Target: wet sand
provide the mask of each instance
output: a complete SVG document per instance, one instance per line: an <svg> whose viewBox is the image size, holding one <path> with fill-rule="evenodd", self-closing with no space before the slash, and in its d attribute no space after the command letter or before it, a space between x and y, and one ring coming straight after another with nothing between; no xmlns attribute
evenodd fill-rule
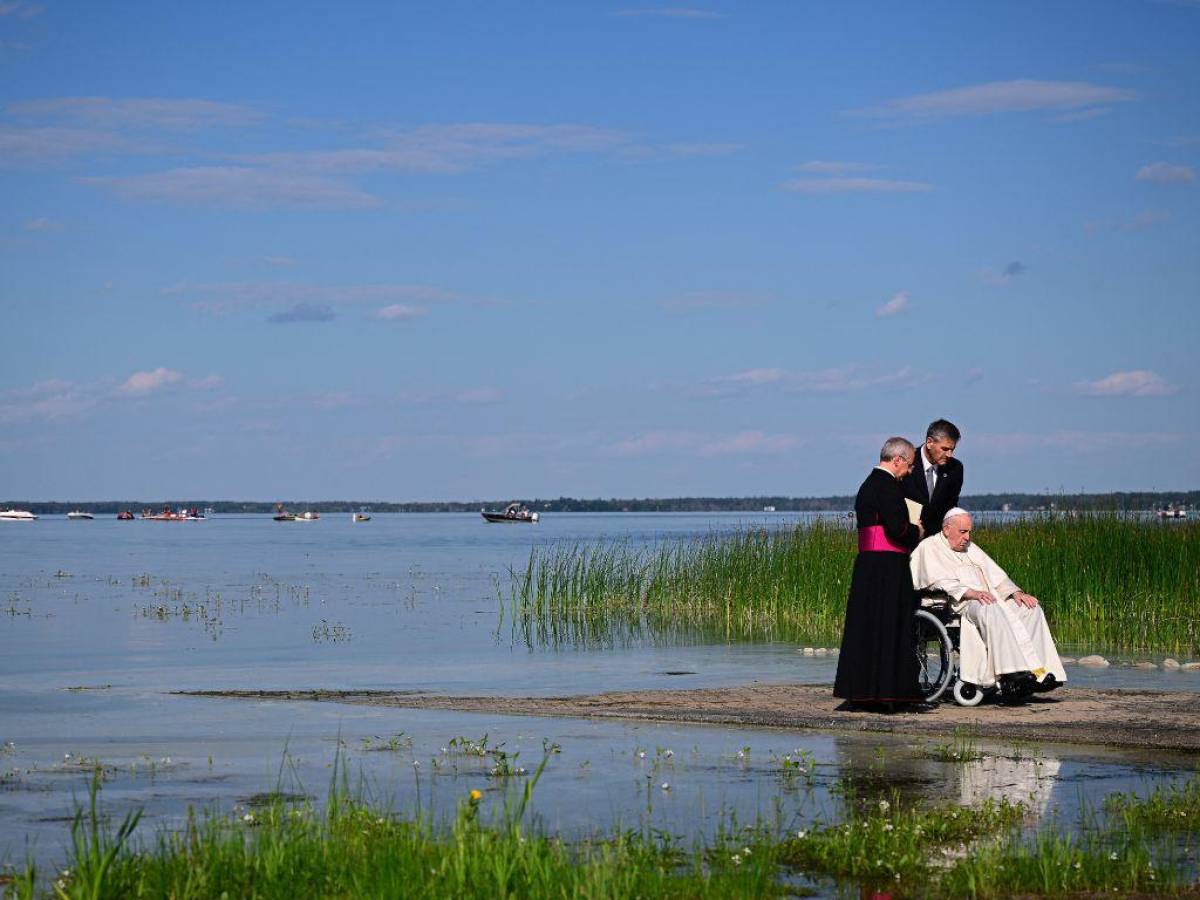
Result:
<svg viewBox="0 0 1200 900"><path fill-rule="evenodd" d="M1064 688L1050 695L1037 695L1021 706L1006 706L988 702L971 709L944 702L929 712L898 712L890 714L844 710L826 685L756 684L714 689L630 691L557 697L447 696L416 692L312 690L260 691L256 690L180 691L185 695L239 699L330 702L412 709L435 709L507 715L633 719L700 724L716 724L830 732L889 733L945 737L964 727L975 727L984 738L1200 752L1200 693Z"/></svg>

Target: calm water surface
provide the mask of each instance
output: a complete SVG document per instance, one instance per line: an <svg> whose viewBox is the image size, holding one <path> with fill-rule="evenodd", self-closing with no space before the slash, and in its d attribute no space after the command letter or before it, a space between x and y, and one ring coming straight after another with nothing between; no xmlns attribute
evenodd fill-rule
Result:
<svg viewBox="0 0 1200 900"><path fill-rule="evenodd" d="M1188 770L1190 760L1058 747L1006 749L971 767L935 761L920 740L667 725L488 716L477 714L177 697L167 692L186 689L363 688L481 694L550 694L778 681L832 682L834 659L801 656L794 645L772 644L532 649L512 643L500 619L497 592L534 545L621 537L633 543L797 523L800 515L561 514L534 525L485 525L477 515L377 515L370 523L352 524L347 513L308 523L276 523L263 516L221 516L199 523L42 520L0 525L0 735L0 823L0 863L61 860L68 818L95 762L108 767L103 800L112 810L145 806L147 827L177 824L190 805L228 809L278 785L322 799L338 750L371 796L407 809L417 802L445 810L476 786L499 806L505 782L488 778L486 762L443 751L458 736L501 744L531 770L542 757L544 740L559 745L535 797L536 813L548 827L571 835L613 826L660 828L684 835L708 831L733 814L743 823L762 817L786 828L834 811L831 787L843 773L874 774L912 794L971 802L1000 793L1032 799L1038 808L1070 814L1080 802ZM1072 668L1072 683L1165 689L1200 689L1200 676L1119 668L1096 672ZM811 779L784 775L779 757L800 751L819 763Z"/></svg>

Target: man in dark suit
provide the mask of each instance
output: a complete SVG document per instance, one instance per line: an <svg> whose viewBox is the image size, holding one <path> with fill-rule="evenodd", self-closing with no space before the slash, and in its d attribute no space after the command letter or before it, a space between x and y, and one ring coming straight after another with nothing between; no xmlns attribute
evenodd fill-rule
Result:
<svg viewBox="0 0 1200 900"><path fill-rule="evenodd" d="M905 497L923 505L921 520L926 535L940 532L945 513L958 505L964 477L964 466L953 456L960 437L959 429L946 419L938 419L929 425L924 443L911 470L901 483Z"/></svg>

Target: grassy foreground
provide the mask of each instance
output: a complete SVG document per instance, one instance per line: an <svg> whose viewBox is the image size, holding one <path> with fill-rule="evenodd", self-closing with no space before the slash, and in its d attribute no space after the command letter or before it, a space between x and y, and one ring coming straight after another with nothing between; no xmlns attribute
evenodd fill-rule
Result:
<svg viewBox="0 0 1200 900"><path fill-rule="evenodd" d="M855 532L843 526L818 522L788 530L753 530L637 548L621 542L535 548L524 570L513 570L505 606L514 637L531 645L649 640L774 640L835 645L839 642L855 549ZM1058 642L1091 650L1152 651L1191 656L1200 651L1200 523L1158 523L1111 515L1073 519L1058 516L979 528L975 540L1024 588L1040 598Z"/></svg>
<svg viewBox="0 0 1200 900"><path fill-rule="evenodd" d="M421 818L405 820L334 793L324 813L280 801L242 816L191 816L182 832L161 832L152 847L134 846L135 813L113 828L97 808L98 779L94 782L90 807L79 812L72 827L73 855L66 870L43 877L31 868L2 882L4 897L19 898L317 898L398 897L644 898L805 896L817 887L921 897L1089 896L1093 894L1198 895L1195 855L1200 847L1200 780L1156 789L1148 798L1115 795L1073 835L1060 833L1053 821L1032 835L1025 829L1027 812L1020 802L990 801L976 807L903 807L897 795L857 797L847 788L842 819L790 833L730 828L709 843L682 849L667 836L623 832L571 845L520 824L537 777L535 773L516 808L506 807L491 825L480 824L487 799L477 790L462 799L454 822L440 828Z"/></svg>

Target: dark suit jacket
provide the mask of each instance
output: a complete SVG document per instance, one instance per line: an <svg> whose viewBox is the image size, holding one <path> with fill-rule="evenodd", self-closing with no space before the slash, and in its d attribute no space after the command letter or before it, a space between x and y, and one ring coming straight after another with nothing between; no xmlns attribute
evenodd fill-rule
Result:
<svg viewBox="0 0 1200 900"><path fill-rule="evenodd" d="M959 460L952 458L943 465L936 468L936 480L932 499L929 495L924 473L923 446L923 441L917 447L916 462L912 471L901 482L904 496L923 505L921 518L926 537L940 531L944 514L958 504L964 477L964 466Z"/></svg>

